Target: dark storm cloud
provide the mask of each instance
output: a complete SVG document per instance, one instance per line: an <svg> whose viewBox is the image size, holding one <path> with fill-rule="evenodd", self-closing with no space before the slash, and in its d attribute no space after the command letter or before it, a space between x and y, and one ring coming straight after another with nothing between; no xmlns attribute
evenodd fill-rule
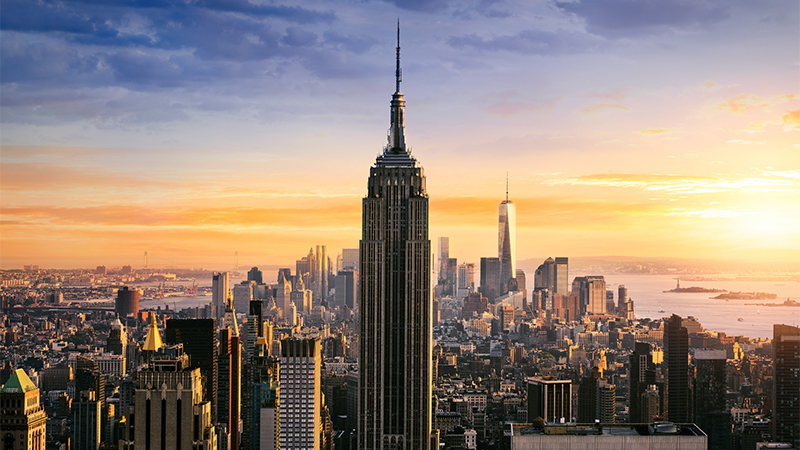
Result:
<svg viewBox="0 0 800 450"><path fill-rule="evenodd" d="M575 2L555 2L556 7L566 12L571 13L585 20L587 32L608 37L622 37L630 35L655 34L666 32L672 29L692 29L714 24L729 17L729 4L722 0L582 0Z"/></svg>
<svg viewBox="0 0 800 450"><path fill-rule="evenodd" d="M491 51L503 50L511 52L526 54L551 55L578 53L590 50L598 45L597 40L584 34L563 31L559 32L553 32L534 30L525 30L513 35L485 38L472 34L452 37L448 40L448 44L455 48L473 48L478 50Z"/></svg>

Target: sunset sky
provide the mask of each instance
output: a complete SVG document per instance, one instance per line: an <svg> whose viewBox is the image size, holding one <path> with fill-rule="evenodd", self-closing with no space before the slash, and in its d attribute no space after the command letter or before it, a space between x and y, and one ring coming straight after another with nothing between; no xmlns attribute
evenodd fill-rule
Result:
<svg viewBox="0 0 800 450"><path fill-rule="evenodd" d="M386 142L394 80L396 21L400 19L407 141L425 170L431 211L430 238L451 237L451 255L469 263L497 253L497 215L508 172L511 200L517 205L518 259L552 256L654 256L738 260L800 262L800 5L796 0L755 2L722 0L466 1L433 0L264 2L257 0L161 0L75 1L3 0L0 12L0 269L21 268L24 263L57 268L130 265L141 267L146 250L152 266L229 268L238 250L240 265L292 264L314 245L326 244L331 254L359 245L362 201L370 167Z"/></svg>

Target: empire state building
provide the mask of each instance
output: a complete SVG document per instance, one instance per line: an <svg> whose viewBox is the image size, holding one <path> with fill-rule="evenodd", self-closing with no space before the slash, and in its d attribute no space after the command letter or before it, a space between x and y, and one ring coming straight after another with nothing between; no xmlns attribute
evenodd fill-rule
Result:
<svg viewBox="0 0 800 450"><path fill-rule="evenodd" d="M363 200L362 237L360 244L361 272L358 449L431 449L432 306L430 286L430 242L428 234L429 208L423 169L406 146L404 132L404 102L400 87L401 78L398 24L396 90L391 99L391 119L387 145L370 170L367 195Z"/></svg>

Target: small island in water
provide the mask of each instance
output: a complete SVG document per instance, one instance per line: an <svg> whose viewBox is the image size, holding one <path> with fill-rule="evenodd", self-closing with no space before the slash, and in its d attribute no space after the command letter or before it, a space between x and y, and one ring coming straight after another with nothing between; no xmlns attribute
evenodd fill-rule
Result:
<svg viewBox="0 0 800 450"><path fill-rule="evenodd" d="M760 292L727 292L711 298L716 299L724 299L728 300L732 299L741 300L752 300L773 299L777 299L777 294L772 293Z"/></svg>
<svg viewBox="0 0 800 450"><path fill-rule="evenodd" d="M712 289L694 286L693 287L681 288L680 285L680 280L678 277L676 288L670 290L662 291L665 293L724 293L729 291L723 289Z"/></svg>

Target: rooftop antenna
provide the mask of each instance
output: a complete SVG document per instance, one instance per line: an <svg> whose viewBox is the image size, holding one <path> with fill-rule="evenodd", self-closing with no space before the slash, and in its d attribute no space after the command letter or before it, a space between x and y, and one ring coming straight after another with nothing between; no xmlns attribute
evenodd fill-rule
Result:
<svg viewBox="0 0 800 450"><path fill-rule="evenodd" d="M508 171L506 174L506 203L508 203Z"/></svg>
<svg viewBox="0 0 800 450"><path fill-rule="evenodd" d="M400 31L399 18L398 16L397 27L397 36L396 59L396 92L400 93L400 84L402 80L402 70L400 66Z"/></svg>

